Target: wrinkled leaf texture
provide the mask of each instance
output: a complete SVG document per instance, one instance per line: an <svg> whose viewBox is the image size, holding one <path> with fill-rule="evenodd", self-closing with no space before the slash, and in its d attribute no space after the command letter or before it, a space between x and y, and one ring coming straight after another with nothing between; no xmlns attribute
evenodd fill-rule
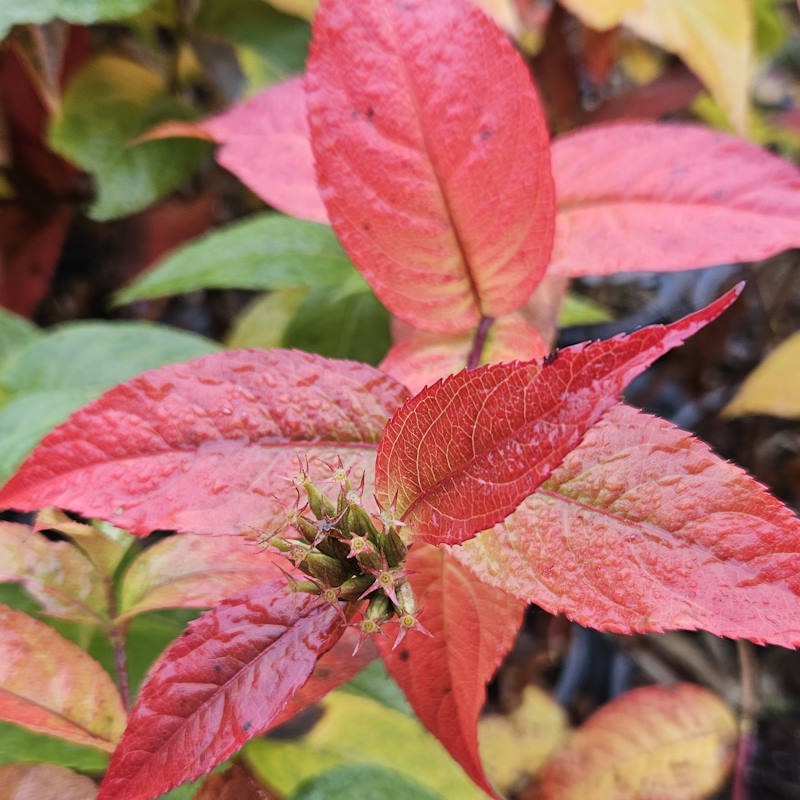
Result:
<svg viewBox="0 0 800 800"><path fill-rule="evenodd" d="M47 436L0 494L0 505L29 510L52 504L91 517L110 518L117 525L143 536L158 528L209 534L274 528L285 521L285 511L297 503L297 494L290 480L310 458L309 469L319 478L329 475L319 459L334 461L340 454L346 466L367 471L370 480L376 444L387 419L407 396L407 391L388 376L371 367L353 362L335 361L297 351L252 351L225 351L188 362L149 371L113 389L78 412Z"/></svg>
<svg viewBox="0 0 800 800"><path fill-rule="evenodd" d="M498 797L484 773L478 751L477 719L485 702L485 688L502 659L510 649L521 625L526 603L479 581L449 554L421 541L411 550L408 561L409 578L422 613L422 622L433 635L428 637L412 631L395 650L388 640L379 639L379 646L389 671L403 690L413 709L423 723L440 741L476 784L493 797Z"/></svg>
<svg viewBox="0 0 800 800"><path fill-rule="evenodd" d="M398 516L431 543L457 544L502 520L539 486L609 407L613 405L624 386L667 350L674 348L725 310L741 291L741 285L703 309L667 326L655 325L605 341L577 345L560 351L554 361L511 362L465 371L435 384L409 400L391 419L381 439L376 462L376 497L383 507L395 503Z"/></svg>
<svg viewBox="0 0 800 800"><path fill-rule="evenodd" d="M718 457L703 443L665 421L620 404L609 411L545 483L502 524L451 551L482 581L536 604L553 614L563 613L585 626L621 633L701 628L717 635L794 647L800 643L800 519L740 468Z"/></svg>
<svg viewBox="0 0 800 800"><path fill-rule="evenodd" d="M110 762L98 799L150 800L179 784L205 774L255 736L267 729L296 690L305 683L321 654L330 648L342 634L343 623L337 609L312 595L288 592L285 579L275 580L229 598L193 622L159 660L142 689L122 739Z"/></svg>
<svg viewBox="0 0 800 800"><path fill-rule="evenodd" d="M647 123L622 123L592 126L555 139L552 154L558 204L556 238L549 274L575 275L610 274L622 271L675 270L712 266L722 263L759 260L800 244L800 170L788 162L739 138L697 126Z"/></svg>
<svg viewBox="0 0 800 800"><path fill-rule="evenodd" d="M348 3L322 0L314 23L312 47L306 77L307 107L318 180L330 220L345 249L388 309L415 327L442 332L464 331L476 325L482 315L495 316L510 312L523 305L545 271L552 244L554 201L549 162L549 138L537 95L523 62L499 28L466 0L432 4L419 0L360 0Z"/></svg>

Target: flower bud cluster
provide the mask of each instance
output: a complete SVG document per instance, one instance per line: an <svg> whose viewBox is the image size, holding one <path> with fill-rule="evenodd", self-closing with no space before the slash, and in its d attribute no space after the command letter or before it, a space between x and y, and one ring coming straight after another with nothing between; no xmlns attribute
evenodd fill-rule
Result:
<svg viewBox="0 0 800 800"><path fill-rule="evenodd" d="M360 622L361 642L365 636L381 632L385 623L396 619L400 630L395 646L411 628L427 633L418 621L415 598L404 567L408 548L400 529L402 525L388 509L381 510L379 518L374 518L363 506L363 478L359 489L352 488L347 472L340 466L332 469L332 480L340 486L336 500L332 500L312 482L306 471L296 479L297 488L305 495L306 503L288 515L284 531L269 538L268 542L288 559L307 579L292 578L291 585L294 590L317 594L332 604L367 602Z"/></svg>

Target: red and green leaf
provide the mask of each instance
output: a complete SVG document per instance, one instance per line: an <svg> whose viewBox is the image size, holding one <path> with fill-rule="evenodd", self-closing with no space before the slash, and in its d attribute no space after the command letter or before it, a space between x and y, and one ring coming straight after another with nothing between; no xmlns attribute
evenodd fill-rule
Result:
<svg viewBox="0 0 800 800"><path fill-rule="evenodd" d="M226 351L184 363L149 371L113 389L78 412L47 436L0 494L2 506L29 510L52 504L92 517L110 518L116 525L143 535L157 528L215 534L279 526L298 497L290 479L309 458L312 477L322 468L318 459L334 460L340 454L346 466L370 473L377 441L388 418L408 394L405 389L388 376L371 367L294 351Z"/></svg>
<svg viewBox="0 0 800 800"><path fill-rule="evenodd" d="M288 562L258 545L237 535L208 536L200 534L178 534L163 540L148 548L130 565L121 582L119 603L120 619L125 619L148 610L171 608L209 607L232 595L280 577L289 567Z"/></svg>
<svg viewBox="0 0 800 800"><path fill-rule="evenodd" d="M705 629L717 635L795 647L800 645L800 519L743 470L713 454L706 445L665 421L620 405L609 411L553 474L504 524L451 551L456 558L474 571L478 579L590 627L622 633L684 629Z"/></svg>
<svg viewBox="0 0 800 800"><path fill-rule="evenodd" d="M316 16L306 86L310 128L320 190L332 223L345 249L390 312L419 328L443 332L464 331L478 324L480 317L506 314L522 306L544 273L550 253L554 220L554 197L549 162L549 138L537 96L526 66L503 34L486 16L464 0L433 4L418 0L360 0L348 3L322 0Z"/></svg>
<svg viewBox="0 0 800 800"><path fill-rule="evenodd" d="M521 625L526 603L479 581L450 555L442 550L420 542L412 549L408 560L409 576L421 613L421 622L433 635L429 637L412 631L395 650L387 640L381 640L379 644L389 671L401 687L420 720L442 743L475 783L492 796L497 797L484 773L478 752L477 720L485 701L485 687L511 646Z"/></svg>
<svg viewBox="0 0 800 800"><path fill-rule="evenodd" d="M68 542L50 540L27 526L8 522L0 522L0 582L19 582L42 606L42 610L48 615L96 625L108 619L109 612L103 576L81 550Z"/></svg>
<svg viewBox="0 0 800 800"><path fill-rule="evenodd" d="M622 271L671 270L705 267L730 262L759 260L800 244L800 172L793 164L741 139L697 126L643 123L592 126L554 140L552 152L558 207L555 244L549 273L567 275L610 274Z"/></svg>
<svg viewBox="0 0 800 800"><path fill-rule="evenodd" d="M120 696L111 678L100 665L76 645L65 639L52 628L19 611L4 606L0 606L0 684L0 719L16 723L31 730L79 744L92 746L108 752L112 752L125 724L125 715Z"/></svg>
<svg viewBox="0 0 800 800"><path fill-rule="evenodd" d="M306 682L320 656L342 636L343 623L337 609L312 595L289 592L284 579L267 583L226 600L189 625L186 631L162 656L143 687L122 740L111 761L98 797L108 800L125 796L126 800L151 800L182 782L202 776L254 737L267 730L294 693Z"/></svg>
<svg viewBox="0 0 800 800"><path fill-rule="evenodd" d="M586 432L613 403L625 385L668 350L683 342L728 307L739 293L738 287L703 309L667 326L650 326L632 334L564 349L552 360L493 365L459 373L424 390L403 405L388 423L379 447L376 465L376 497L383 507L395 504L398 516L431 543L457 544L504 519L550 475L566 455L578 445Z"/></svg>

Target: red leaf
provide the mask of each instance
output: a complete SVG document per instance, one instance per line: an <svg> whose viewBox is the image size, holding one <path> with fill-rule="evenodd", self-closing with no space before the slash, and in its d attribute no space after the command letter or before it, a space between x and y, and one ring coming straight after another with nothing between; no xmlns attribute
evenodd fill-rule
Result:
<svg viewBox="0 0 800 800"><path fill-rule="evenodd" d="M0 494L1 506L29 510L49 505L75 510L89 517L111 518L115 524L142 535L159 528L204 533L221 533L280 525L298 497L287 477L298 474L298 461L317 456L333 461L340 452L345 465L371 471L376 443L387 419L408 393L394 380L370 366L293 351L252 351L224 351L185 363L149 371L113 389L78 412L47 436ZM318 462L311 462L312 474L321 472Z"/></svg>
<svg viewBox="0 0 800 800"><path fill-rule="evenodd" d="M319 659L313 673L304 686L294 693L283 710L270 725L271 729L290 720L301 711L325 697L329 692L353 678L379 655L372 639L365 639L358 651L353 653L362 635L354 628L349 626L335 645Z"/></svg>
<svg viewBox="0 0 800 800"><path fill-rule="evenodd" d="M554 203L549 164L547 130L528 70L507 39L485 15L465 0L431 3L420 0L361 0L345 3L323 0L316 15L306 83L310 127L319 185L334 228L348 253L388 309L416 327L443 332L463 331L478 324L481 315L500 316L522 306L543 274L550 254Z"/></svg>
<svg viewBox="0 0 800 800"><path fill-rule="evenodd" d="M181 783L205 774L255 736L265 731L295 691L305 683L318 659L342 635L343 625L336 609L311 595L288 592L285 580L277 580L234 596L195 620L159 660L142 689L127 728L109 766L97 799L150 800Z"/></svg>
<svg viewBox="0 0 800 800"><path fill-rule="evenodd" d="M615 401L622 388L662 354L678 345L717 316L732 303L742 287L737 287L704 309L667 326L656 325L605 341L581 344L560 351L555 360L493 365L459 373L424 390L403 405L389 422L380 443L376 464L376 497L384 507L396 501L396 512L419 534L432 543L457 544L505 518L548 477L566 455L578 445L585 433Z"/></svg>
<svg viewBox="0 0 800 800"><path fill-rule="evenodd" d="M484 773L478 752L477 720L485 701L485 688L505 654L509 651L520 627L526 604L479 581L446 552L421 542L412 548L408 559L409 577L421 610L420 621L434 636L428 637L412 631L395 651L387 640L378 640L387 666L422 722L442 743L475 783L491 795L497 797Z"/></svg>
<svg viewBox="0 0 800 800"><path fill-rule="evenodd" d="M553 143L553 169L557 188L558 206L556 237L550 274L578 275L614 273L627 270L675 270L704 267L734 261L754 261L800 245L800 171L790 163L743 140L697 126L642 123L592 126L559 138Z"/></svg>
<svg viewBox="0 0 800 800"><path fill-rule="evenodd" d="M452 552L486 582L591 627L623 633L701 628L718 635L795 647L800 643L800 519L742 470L713 454L707 446L665 421L621 405L609 411L544 485L501 525Z"/></svg>
<svg viewBox="0 0 800 800"><path fill-rule="evenodd" d="M425 331L413 330L410 334L394 345L381 363L380 368L405 385L414 394L441 378L464 368L474 340L474 331L446 336ZM492 325L483 350L481 363L493 363L518 359L541 358L549 352L550 348L538 332L517 313L496 319Z"/></svg>
<svg viewBox="0 0 800 800"><path fill-rule="evenodd" d="M258 196L280 211L310 221L328 223L328 217L317 187L309 138L303 78L299 76L271 86L243 103L205 121L201 126L216 141L222 143L215 156L218 163L233 173Z"/></svg>

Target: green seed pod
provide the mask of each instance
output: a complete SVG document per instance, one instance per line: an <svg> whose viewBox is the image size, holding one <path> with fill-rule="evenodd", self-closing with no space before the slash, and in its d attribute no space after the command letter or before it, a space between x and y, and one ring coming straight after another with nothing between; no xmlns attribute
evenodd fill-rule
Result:
<svg viewBox="0 0 800 800"><path fill-rule="evenodd" d="M378 593L371 598L365 612L365 618L377 621L387 619L393 612L389 598L382 593Z"/></svg>
<svg viewBox="0 0 800 800"><path fill-rule="evenodd" d="M309 506L317 519L330 518L335 516L336 508L330 500L323 494L318 489L309 479L304 479L303 484L307 494Z"/></svg>
<svg viewBox="0 0 800 800"><path fill-rule="evenodd" d="M336 536L334 531L334 534L326 537L317 543L317 549L322 553L344 563L349 559L349 546Z"/></svg>
<svg viewBox="0 0 800 800"><path fill-rule="evenodd" d="M408 552L408 549L398 533L396 528L390 527L384 533L384 552L386 555L388 564L392 567L396 567L404 562Z"/></svg>
<svg viewBox="0 0 800 800"><path fill-rule="evenodd" d="M406 615L414 615L417 609L415 596L410 583L406 580L402 580L395 587L396 594L400 610Z"/></svg>
<svg viewBox="0 0 800 800"><path fill-rule="evenodd" d="M347 515L349 530L355 535L361 536L370 539L373 543L377 541L377 531L371 517L361 505L357 504L350 504Z"/></svg>
<svg viewBox="0 0 800 800"><path fill-rule="evenodd" d="M383 565L382 556L371 546L369 550L365 549L360 552L355 552L354 555L358 563L364 570L371 571L375 571L380 570Z"/></svg>
<svg viewBox="0 0 800 800"><path fill-rule="evenodd" d="M339 588L339 597L343 600L355 600L361 597L366 590L374 583L374 579L372 575L366 574L361 574L349 578L342 583Z"/></svg>
<svg viewBox="0 0 800 800"><path fill-rule="evenodd" d="M298 516L294 523L295 528L300 532L303 537L309 544L314 545L319 537L320 532L318 526L316 525L310 520L302 516Z"/></svg>
<svg viewBox="0 0 800 800"><path fill-rule="evenodd" d="M340 561L317 551L312 551L298 566L305 573L329 586L339 586L349 576L349 572Z"/></svg>

